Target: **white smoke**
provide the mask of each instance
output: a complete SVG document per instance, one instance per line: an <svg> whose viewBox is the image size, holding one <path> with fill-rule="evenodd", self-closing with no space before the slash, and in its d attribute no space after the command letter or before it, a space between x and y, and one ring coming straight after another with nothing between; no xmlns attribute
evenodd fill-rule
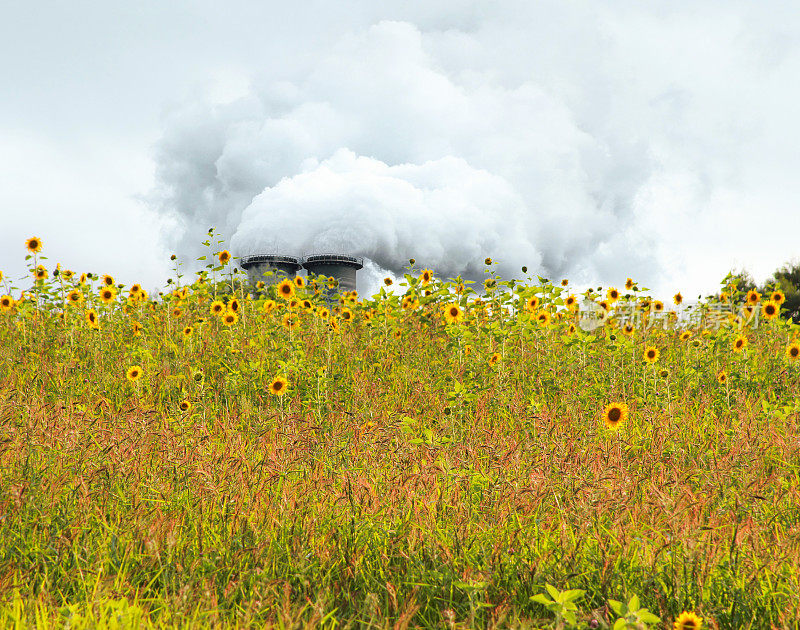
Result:
<svg viewBox="0 0 800 630"><path fill-rule="evenodd" d="M757 55L769 30L763 25L744 36L741 19L711 21L703 12L690 19L691 11L601 11L590 4L545 3L539 9L518 5L519 14L495 9L457 25L419 27L410 21L383 21L345 36L335 46L316 51L311 69L277 80L268 73L255 77L248 95L228 103L195 102L171 114L157 152L157 184L150 201L182 224L177 250L190 254L212 224L229 236L236 254L262 252L298 255L324 250L363 255L383 268L399 272L411 256L442 275L479 275L485 255L500 260L502 276L518 275L522 264L540 275L607 282L633 275L649 282L662 274L676 274L683 263L671 245L698 221L711 226L726 216L719 199L736 200L730 207L748 207L755 193L736 189L756 173L746 167L750 150L763 150L780 137L780 130L764 126L754 108L759 105L758 87L774 91L775 79L758 64L779 64L795 47L776 48L766 62ZM732 75L752 82L753 89L742 95ZM772 104L773 115L786 117L788 110Z"/></svg>

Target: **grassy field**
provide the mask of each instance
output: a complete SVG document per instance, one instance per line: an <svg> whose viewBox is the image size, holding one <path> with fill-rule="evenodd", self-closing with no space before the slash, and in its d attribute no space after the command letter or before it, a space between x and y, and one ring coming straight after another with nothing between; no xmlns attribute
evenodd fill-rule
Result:
<svg viewBox="0 0 800 630"><path fill-rule="evenodd" d="M700 628L797 628L800 617L800 328L778 317L780 295L743 296L731 286L686 321L686 305L656 302L636 283L573 297L568 284L535 277L523 284L497 279L487 258L487 283L471 288L412 268L402 281L366 300L349 293L333 306L324 301L326 286L277 285L251 299L243 292L231 260L210 241L206 272L187 280L177 268L168 293L150 297L140 288L44 266L40 242L29 243L30 289L22 296L0 280L0 356L0 627L54 628L219 627L345 627ZM604 303L602 325L587 333L574 305L585 300ZM625 328L631 303L638 314Z"/></svg>

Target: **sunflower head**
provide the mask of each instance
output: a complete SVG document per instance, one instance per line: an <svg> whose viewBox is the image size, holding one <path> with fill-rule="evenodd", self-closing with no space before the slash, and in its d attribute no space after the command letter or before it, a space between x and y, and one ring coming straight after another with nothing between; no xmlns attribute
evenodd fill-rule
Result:
<svg viewBox="0 0 800 630"><path fill-rule="evenodd" d="M673 630L701 630L702 626L702 619L693 612L689 612L683 611L675 620L673 626Z"/></svg>
<svg viewBox="0 0 800 630"><path fill-rule="evenodd" d="M780 307L778 303L771 301L769 301L763 304L761 312L764 318L768 320L772 320L778 317L779 313Z"/></svg>
<svg viewBox="0 0 800 630"><path fill-rule="evenodd" d="M268 387L269 393L274 396L281 396L285 394L288 387L288 383L287 379L282 376L278 375L271 382Z"/></svg>
<svg viewBox="0 0 800 630"><path fill-rule="evenodd" d="M112 287L106 287L100 291L100 298L103 302L107 304L113 302L116 296L116 293Z"/></svg>
<svg viewBox="0 0 800 630"><path fill-rule="evenodd" d="M617 429L626 421L628 414L628 408L626 404L621 402L613 402L606 406L603 412L603 420L606 426L611 429Z"/></svg>
<svg viewBox="0 0 800 630"><path fill-rule="evenodd" d="M43 280L48 277L48 273L46 268L42 265L38 265L35 270L34 274L37 280Z"/></svg>
<svg viewBox="0 0 800 630"><path fill-rule="evenodd" d="M191 402L187 399L183 399L179 404L179 407L182 412L187 412L191 410L192 406Z"/></svg>
<svg viewBox="0 0 800 630"><path fill-rule="evenodd" d="M26 240L26 247L28 251L32 253L36 253L40 252L42 248L42 244L41 240L37 237L32 237Z"/></svg>
<svg viewBox="0 0 800 630"><path fill-rule="evenodd" d="M728 375L726 371L723 370L718 373L716 378L717 378L718 383L723 384L727 383L728 379Z"/></svg>
<svg viewBox="0 0 800 630"><path fill-rule="evenodd" d="M180 318L183 313L182 309L180 307L176 307L172 309L171 314L173 318Z"/></svg>
<svg viewBox="0 0 800 630"><path fill-rule="evenodd" d="M746 299L747 303L751 305L755 305L759 303L761 299L761 294L754 290L750 290L747 295Z"/></svg>
<svg viewBox="0 0 800 630"><path fill-rule="evenodd" d="M269 313L277 307L277 306L276 302L270 299L269 299L264 302L263 306L263 310L265 313Z"/></svg>
<svg viewBox="0 0 800 630"><path fill-rule="evenodd" d="M527 299L526 306L527 312L534 313L537 311L539 304L539 297L533 296Z"/></svg>
<svg viewBox="0 0 800 630"><path fill-rule="evenodd" d="M384 285L386 286L390 286L394 283L393 282L392 278L388 277L385 277L383 280Z"/></svg>
<svg viewBox="0 0 800 630"><path fill-rule="evenodd" d="M794 341L787 346L786 351L787 356L792 362L800 358L800 342Z"/></svg>
<svg viewBox="0 0 800 630"><path fill-rule="evenodd" d="M653 304L653 309L655 312L659 312L663 311L664 307L664 306L663 302L656 300Z"/></svg>
<svg viewBox="0 0 800 630"><path fill-rule="evenodd" d="M551 317L549 312L545 311L541 311L536 315L536 320L539 325L544 327L548 326L551 322Z"/></svg>
<svg viewBox="0 0 800 630"><path fill-rule="evenodd" d="M609 302L612 303L616 302L620 297L619 291L614 287L610 287L607 291L606 297Z"/></svg>
<svg viewBox="0 0 800 630"><path fill-rule="evenodd" d="M444 316L447 323L458 323L462 321L463 317L463 313L461 309L458 304L454 303L445 306L443 310Z"/></svg>
<svg viewBox="0 0 800 630"><path fill-rule="evenodd" d="M571 310L573 310L577 309L577 299L575 295L569 295L564 302L566 307Z"/></svg>
<svg viewBox="0 0 800 630"><path fill-rule="evenodd" d="M276 287L277 294L282 298L287 300L292 298L295 294L294 284L288 279L283 279Z"/></svg>
<svg viewBox="0 0 800 630"><path fill-rule="evenodd" d="M635 326L631 322L625 323L622 328L622 333L626 336L631 336L634 334L635 330Z"/></svg>
<svg viewBox="0 0 800 630"><path fill-rule="evenodd" d="M608 311L610 307L610 303L606 300L599 301L599 305L604 311Z"/></svg>
<svg viewBox="0 0 800 630"><path fill-rule="evenodd" d="M679 292L675 294L673 298L674 304L679 305L683 302L683 298L682 294Z"/></svg>
<svg viewBox="0 0 800 630"><path fill-rule="evenodd" d="M692 333L687 330L680 333L679 338L682 341L686 341L690 338Z"/></svg>
<svg viewBox="0 0 800 630"><path fill-rule="evenodd" d="M190 326L188 326L183 329L182 333L184 337L184 338L188 338L192 336L194 331L194 329Z"/></svg>
<svg viewBox="0 0 800 630"><path fill-rule="evenodd" d="M305 279L301 276L296 276L294 279L295 286L299 288L301 288L305 287Z"/></svg>
<svg viewBox="0 0 800 630"><path fill-rule="evenodd" d="M234 325L238 322L238 314L229 311L222 316L222 322L225 326L230 327Z"/></svg>
<svg viewBox="0 0 800 630"><path fill-rule="evenodd" d="M494 366L495 365L500 361L501 357L502 356L498 353L493 353L490 358L488 362L490 366Z"/></svg>
<svg viewBox="0 0 800 630"><path fill-rule="evenodd" d="M632 289L634 285L634 281L630 278L627 278L625 285L625 289L627 290L631 290Z"/></svg>
<svg viewBox="0 0 800 630"><path fill-rule="evenodd" d="M0 299L0 310L6 311L10 310L13 306L14 302L13 298L9 295L3 295Z"/></svg>
<svg viewBox="0 0 800 630"><path fill-rule="evenodd" d="M566 331L568 335L572 335L577 331L577 327L574 323L570 323Z"/></svg>
<svg viewBox="0 0 800 630"><path fill-rule="evenodd" d="M738 353L743 351L749 343L747 337L740 335L733 341L733 350Z"/></svg>
<svg viewBox="0 0 800 630"><path fill-rule="evenodd" d="M485 265L488 266L492 265L493 263L493 261L491 257L486 257L484 261Z"/></svg>
<svg viewBox="0 0 800 630"><path fill-rule="evenodd" d="M210 310L211 314L219 316L223 314L226 310L225 306L223 302L218 300L211 303Z"/></svg>
<svg viewBox="0 0 800 630"><path fill-rule="evenodd" d="M238 313L240 309L241 305L238 299L234 298L229 301L228 306L228 310L232 311L230 312Z"/></svg>
<svg viewBox="0 0 800 630"><path fill-rule="evenodd" d="M126 373L126 377L129 381L133 382L138 381L141 377L143 373L141 366L137 365L132 365L134 366L129 367Z"/></svg>
<svg viewBox="0 0 800 630"><path fill-rule="evenodd" d="M218 257L219 263L223 265L227 264L230 260L231 259L231 255L229 251L228 250L224 250L220 252L219 251Z"/></svg>
<svg viewBox="0 0 800 630"><path fill-rule="evenodd" d="M422 271L421 276L420 276L422 284L426 284L430 283L433 277L433 273L432 270L427 269Z"/></svg>
<svg viewBox="0 0 800 630"><path fill-rule="evenodd" d="M94 328L98 328L98 318L97 313L94 309L90 309L86 311L85 318L90 327Z"/></svg>
<svg viewBox="0 0 800 630"><path fill-rule="evenodd" d="M115 282L113 277L109 275L103 275L101 279L104 286L111 287L113 286Z"/></svg>
<svg viewBox="0 0 800 630"><path fill-rule="evenodd" d="M770 301L774 302L779 305L785 301L785 295L780 291L774 291L770 297Z"/></svg>
<svg viewBox="0 0 800 630"><path fill-rule="evenodd" d="M658 360L660 352L659 352L658 348L652 346L645 349L644 358L647 363L652 364Z"/></svg>

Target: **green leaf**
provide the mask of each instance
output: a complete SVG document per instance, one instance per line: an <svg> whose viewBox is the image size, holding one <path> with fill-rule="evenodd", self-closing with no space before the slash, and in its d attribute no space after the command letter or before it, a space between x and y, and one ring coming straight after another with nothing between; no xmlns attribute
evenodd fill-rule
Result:
<svg viewBox="0 0 800 630"><path fill-rule="evenodd" d="M562 601L560 591L550 584L546 584L546 589L554 601Z"/></svg>
<svg viewBox="0 0 800 630"><path fill-rule="evenodd" d="M623 606L622 602L615 600L608 600L608 603L616 615L624 616L626 612L623 612Z"/></svg>
<svg viewBox="0 0 800 630"><path fill-rule="evenodd" d="M570 601L571 602L581 598L585 593L585 591L580 589L575 589L571 590L563 591L562 595L566 601Z"/></svg>
<svg viewBox="0 0 800 630"><path fill-rule="evenodd" d="M640 608L640 604L638 596L634 594L630 599L628 606L629 610L635 611L639 609Z"/></svg>
<svg viewBox="0 0 800 630"><path fill-rule="evenodd" d="M613 630L621 630L625 629L628 625L628 623L625 618L620 618L618 619L617 619L613 626Z"/></svg>
<svg viewBox="0 0 800 630"><path fill-rule="evenodd" d="M639 619L645 623L650 624L660 623L661 621L660 617L650 612L646 609L642 609L639 614Z"/></svg>
<svg viewBox="0 0 800 630"><path fill-rule="evenodd" d="M530 600L543 605L547 606L553 603L546 595L542 594L535 594L537 595L530 596Z"/></svg>

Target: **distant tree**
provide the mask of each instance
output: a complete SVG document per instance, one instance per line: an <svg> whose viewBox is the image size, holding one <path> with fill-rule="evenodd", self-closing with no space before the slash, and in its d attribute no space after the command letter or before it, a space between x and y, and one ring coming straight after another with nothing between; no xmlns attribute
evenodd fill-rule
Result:
<svg viewBox="0 0 800 630"><path fill-rule="evenodd" d="M721 282L721 288L720 292L725 292L732 303L739 303L743 302L748 292L752 290L758 290L755 281L748 271L743 269L738 271L731 269ZM707 298L718 298L719 294L715 296L707 296Z"/></svg>
<svg viewBox="0 0 800 630"><path fill-rule="evenodd" d="M781 309L782 313L785 317L791 317L794 323L800 323L800 261L793 261L785 264L773 273L772 277L765 282L764 291L770 292L776 289L781 291L786 297Z"/></svg>

